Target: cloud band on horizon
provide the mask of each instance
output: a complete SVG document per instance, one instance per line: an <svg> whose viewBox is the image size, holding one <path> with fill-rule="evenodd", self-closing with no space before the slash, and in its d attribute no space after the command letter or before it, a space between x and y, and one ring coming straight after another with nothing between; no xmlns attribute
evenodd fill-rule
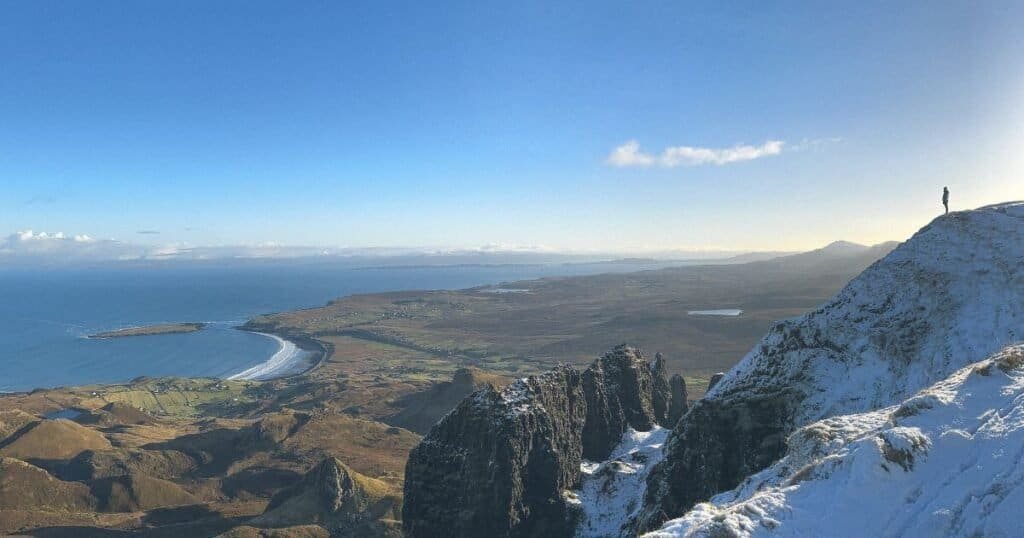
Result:
<svg viewBox="0 0 1024 538"><path fill-rule="evenodd" d="M607 164L618 167L644 167L657 166L669 168L681 166L696 166L710 164L721 165L752 160L780 154L786 142L777 140L770 140L758 146L739 144L726 148L710 148L686 146L666 147L658 156L641 151L639 141L630 140L612 150L606 160Z"/></svg>

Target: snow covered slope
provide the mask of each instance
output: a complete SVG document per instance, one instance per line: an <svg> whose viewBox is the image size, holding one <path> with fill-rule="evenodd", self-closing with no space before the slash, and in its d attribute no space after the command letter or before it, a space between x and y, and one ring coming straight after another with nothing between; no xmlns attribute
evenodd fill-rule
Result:
<svg viewBox="0 0 1024 538"><path fill-rule="evenodd" d="M938 218L849 283L835 298L816 310L800 318L778 324L740 364L731 370L708 395L709 399L745 388L757 389L759 384L797 386L808 394L795 417L797 424L841 413L873 409L897 402L969 363L980 360L1010 343L1024 341L1024 203L1014 203L961 212Z"/></svg>
<svg viewBox="0 0 1024 538"><path fill-rule="evenodd" d="M581 466L583 477L580 490L573 493L572 499L581 510L580 522L577 528L577 535L581 538L615 538L629 534L629 530L622 528L639 509L649 471L663 457L662 446L670 430L656 426L649 431L641 432L630 428L623 435L621 443L614 449L608 460L598 463L584 461Z"/></svg>
<svg viewBox="0 0 1024 538"><path fill-rule="evenodd" d="M737 488L696 506L682 518L671 521L646 537L859 536L1022 536L1024 527L1024 346L1010 347L988 359L965 368L898 405L867 413L838 416L807 425L792 434L786 457L747 480Z"/></svg>
<svg viewBox="0 0 1024 538"><path fill-rule="evenodd" d="M681 516L693 505L734 487L747 477L773 464L787 452L787 437L798 428L824 418L866 412L897 404L916 392L1011 344L1024 342L1024 201L949 214L938 218L850 282L836 297L809 314L774 325L761 342L680 420L666 442L665 458L650 475L644 506L636 523L640 530L656 530L664 520Z"/></svg>

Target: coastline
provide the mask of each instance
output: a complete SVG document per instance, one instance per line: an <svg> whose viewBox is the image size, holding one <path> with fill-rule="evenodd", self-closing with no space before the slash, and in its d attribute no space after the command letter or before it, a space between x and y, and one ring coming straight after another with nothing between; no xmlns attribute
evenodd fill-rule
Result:
<svg viewBox="0 0 1024 538"><path fill-rule="evenodd" d="M266 360L240 372L232 374L223 379L230 380L242 380L265 381L285 379L305 374L315 369L328 359L332 351L332 346L308 336L295 334L285 331L278 331L271 327L253 326L251 322L235 327L235 329L265 336L279 342L280 348Z"/></svg>

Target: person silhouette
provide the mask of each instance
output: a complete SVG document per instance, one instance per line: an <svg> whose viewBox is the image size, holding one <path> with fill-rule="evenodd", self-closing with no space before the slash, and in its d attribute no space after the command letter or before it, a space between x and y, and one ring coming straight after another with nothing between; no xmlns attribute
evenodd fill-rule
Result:
<svg viewBox="0 0 1024 538"><path fill-rule="evenodd" d="M945 208L945 213L948 214L949 207L948 206L949 196L949 192L948 187L944 187L943 192L942 198L942 202Z"/></svg>

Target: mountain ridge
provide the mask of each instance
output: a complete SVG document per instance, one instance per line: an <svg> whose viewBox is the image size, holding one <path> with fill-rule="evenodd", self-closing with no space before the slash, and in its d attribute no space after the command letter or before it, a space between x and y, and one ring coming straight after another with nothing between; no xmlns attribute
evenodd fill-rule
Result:
<svg viewBox="0 0 1024 538"><path fill-rule="evenodd" d="M667 518L680 516L695 503L736 486L744 477L761 470L783 456L787 436L798 427L829 416L870 410L890 405L1021 338L1024 333L1024 316L1019 310L1024 301L1024 204L1009 203L939 217L854 279L830 301L806 315L776 324L759 344L682 418L667 441L664 461L651 473L638 529L654 530Z"/></svg>

